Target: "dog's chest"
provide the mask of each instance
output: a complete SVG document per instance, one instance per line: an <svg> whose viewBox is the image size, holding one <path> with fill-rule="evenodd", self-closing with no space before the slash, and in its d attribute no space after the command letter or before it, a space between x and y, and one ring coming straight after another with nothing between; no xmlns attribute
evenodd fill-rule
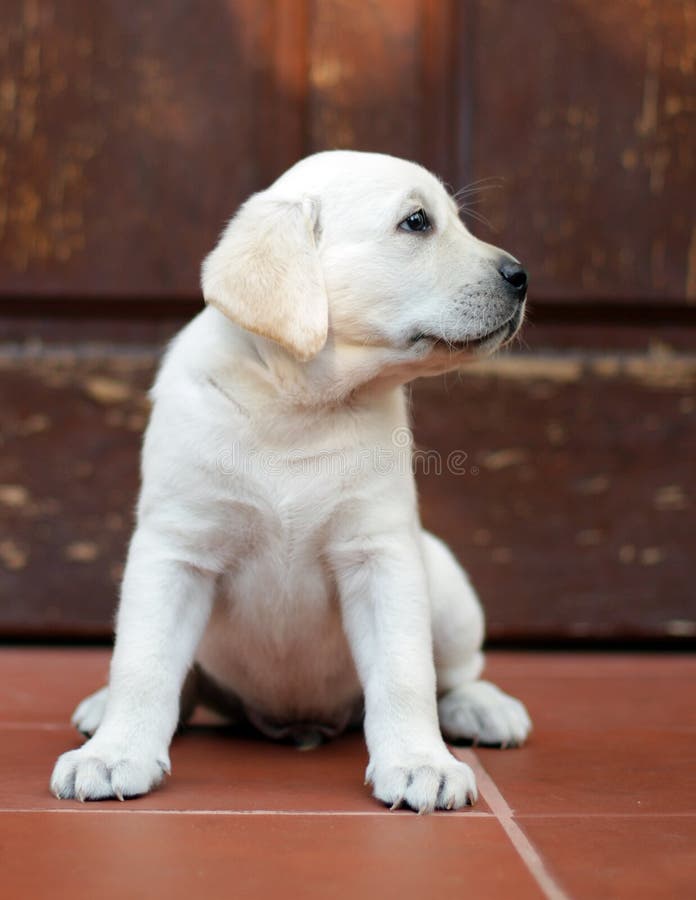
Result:
<svg viewBox="0 0 696 900"><path fill-rule="evenodd" d="M245 552L219 581L213 615L198 654L204 668L241 698L247 707L276 716L332 722L336 708L346 707L356 695L357 683L344 634L336 585L325 555L330 516L318 501L317 486L295 482L280 504L272 491L266 493L266 504L258 507L252 535Z"/></svg>
<svg viewBox="0 0 696 900"><path fill-rule="evenodd" d="M333 524L339 514L346 487L341 477L323 468L322 462L305 454L246 449L237 459L215 500L214 526L225 547L221 560L225 593L235 605L257 610L269 607L276 611L293 607L303 599L332 590L326 570L326 551Z"/></svg>
<svg viewBox="0 0 696 900"><path fill-rule="evenodd" d="M339 544L349 519L356 530L351 536L360 539L363 517L356 510L383 508L389 497L407 495L396 472L375 469L375 436L358 429L341 429L340 441L328 428L324 434L300 436L295 446L276 452L252 435L243 448L239 442L235 466L224 480L223 520L228 526L224 571L220 576L213 615L199 650L199 662L216 680L241 698L246 707L284 720L333 722L354 704L359 685L343 627L336 577L331 560L336 540ZM404 515L409 515L409 502L405 500ZM380 443L389 444L389 433Z"/></svg>

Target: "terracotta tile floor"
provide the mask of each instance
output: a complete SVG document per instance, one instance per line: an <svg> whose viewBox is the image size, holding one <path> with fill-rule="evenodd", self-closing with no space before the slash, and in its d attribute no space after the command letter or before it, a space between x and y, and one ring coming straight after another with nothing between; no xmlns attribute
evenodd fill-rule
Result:
<svg viewBox="0 0 696 900"><path fill-rule="evenodd" d="M487 898L696 898L696 657L639 655L490 654L488 676L526 701L536 725L532 740L523 750L457 750L477 770L481 799L475 809L420 818L406 811L390 813L372 800L361 782L366 759L361 735L352 734L307 754L202 724L177 737L172 748L173 777L156 793L123 804L60 802L49 795L47 782L55 756L81 741L66 723L76 702L103 682L109 657L103 649L0 649L0 896L9 898L229 898L427 898L442 894Z"/></svg>

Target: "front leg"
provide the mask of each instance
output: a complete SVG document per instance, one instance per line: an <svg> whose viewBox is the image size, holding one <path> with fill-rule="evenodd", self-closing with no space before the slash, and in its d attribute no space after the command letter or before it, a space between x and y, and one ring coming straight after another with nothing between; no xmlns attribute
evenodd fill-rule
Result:
<svg viewBox="0 0 696 900"><path fill-rule="evenodd" d="M102 721L95 735L80 748L63 754L57 761L51 780L51 790L59 799L76 798L82 800L115 797L120 799L145 793L158 784L169 770L168 748L178 720L181 687L210 614L215 576L177 561L163 549L161 540L138 529L131 542L117 621L116 640L111 666L108 698Z"/></svg>
<svg viewBox="0 0 696 900"><path fill-rule="evenodd" d="M350 542L336 548L333 557L338 579L344 625L365 695L365 733L370 759L366 776L377 798L394 808L404 803L419 812L458 808L477 799L473 771L449 752L439 731L430 619L430 611L424 567L416 534L409 530L369 540Z"/></svg>

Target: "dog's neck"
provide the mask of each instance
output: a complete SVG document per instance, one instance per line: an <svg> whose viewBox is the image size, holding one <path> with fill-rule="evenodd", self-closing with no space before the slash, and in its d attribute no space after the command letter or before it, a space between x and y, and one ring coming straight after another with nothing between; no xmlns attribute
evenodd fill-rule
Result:
<svg viewBox="0 0 696 900"><path fill-rule="evenodd" d="M379 396L386 390L397 388L403 381L384 378L385 370L397 361L396 355L386 347L376 347L338 342L331 336L322 351L313 359L307 362L298 362L285 350L272 342L262 338L254 339L255 348L267 381L283 404L309 408L327 408L356 402L368 405L373 398L379 402Z"/></svg>
<svg viewBox="0 0 696 900"><path fill-rule="evenodd" d="M395 404L401 403L401 386L407 377L387 378L384 361L378 362L374 348L329 344L315 359L305 363L297 361L279 345L236 326L215 309L208 308L191 325L198 351L192 362L200 378L212 385L257 423L264 423L280 437L288 431L296 431L299 423L316 430L324 426L331 429L334 416L344 417L359 413L381 415ZM388 347L382 353L389 354Z"/></svg>
<svg viewBox="0 0 696 900"><path fill-rule="evenodd" d="M339 341L332 335L323 350L310 362L298 362L283 348L271 340L257 336L236 326L215 309L205 311L206 330L211 340L203 368L217 387L242 407L252 411L256 421L265 421L281 434L288 428L295 429L298 422L329 426L333 416L370 413L379 416L402 403L402 386L417 377L440 374L450 368L447 357L418 360L403 350L382 345Z"/></svg>
<svg viewBox="0 0 696 900"><path fill-rule="evenodd" d="M442 374L452 368L449 356L431 354L422 360L405 350L378 343L352 343L330 335L326 345L316 357L308 362L298 362L284 349L272 341L252 335L253 353L263 370L262 376L271 392L286 405L309 409L325 409L352 404L358 406L383 405L385 394L395 391L417 378Z"/></svg>

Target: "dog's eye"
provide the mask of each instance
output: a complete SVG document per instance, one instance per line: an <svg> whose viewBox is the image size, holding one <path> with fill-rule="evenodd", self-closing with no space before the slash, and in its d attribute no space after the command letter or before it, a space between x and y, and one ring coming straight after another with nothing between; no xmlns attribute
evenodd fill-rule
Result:
<svg viewBox="0 0 696 900"><path fill-rule="evenodd" d="M431 228L431 224L426 213L422 208L409 216L400 223L399 228L412 232L423 232L428 230Z"/></svg>

